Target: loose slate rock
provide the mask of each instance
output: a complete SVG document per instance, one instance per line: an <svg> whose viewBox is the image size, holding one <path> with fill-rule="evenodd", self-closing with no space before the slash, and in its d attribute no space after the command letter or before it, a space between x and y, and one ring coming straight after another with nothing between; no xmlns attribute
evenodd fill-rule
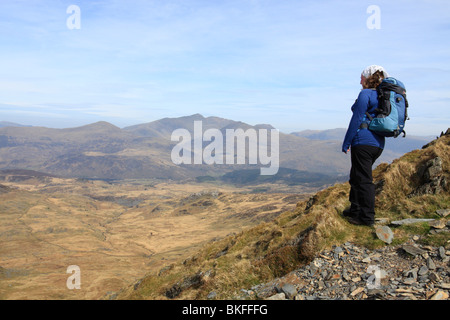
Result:
<svg viewBox="0 0 450 320"><path fill-rule="evenodd" d="M445 300L449 298L449 295L445 292L441 290L440 290L429 299L431 300Z"/></svg>
<svg viewBox="0 0 450 320"><path fill-rule="evenodd" d="M267 298L265 299L268 300L285 300L286 298L284 293L282 292L280 293L278 293Z"/></svg>
<svg viewBox="0 0 450 320"><path fill-rule="evenodd" d="M392 241L394 236L392 230L387 226L377 226L375 229L377 237L381 240L388 244L390 244Z"/></svg>
<svg viewBox="0 0 450 320"><path fill-rule="evenodd" d="M295 287L291 284L289 283L287 283L282 286L281 290L285 295L287 299L292 299L297 295L297 291Z"/></svg>
<svg viewBox="0 0 450 320"><path fill-rule="evenodd" d="M435 211L437 212L436 213L442 217L445 217L450 214L450 209L440 209Z"/></svg>
<svg viewBox="0 0 450 320"><path fill-rule="evenodd" d="M425 222L430 222L436 220L434 219L428 219L410 218L409 218L401 220L393 221L392 220L391 224L399 226L402 225L407 224L411 224Z"/></svg>
<svg viewBox="0 0 450 320"><path fill-rule="evenodd" d="M450 290L450 283L442 283L438 285L439 287L443 289Z"/></svg>
<svg viewBox="0 0 450 320"><path fill-rule="evenodd" d="M427 266L424 265L423 267L422 265L418 272L418 275L424 276L423 275L427 274L428 270L429 270Z"/></svg>
<svg viewBox="0 0 450 320"><path fill-rule="evenodd" d="M446 257L445 248L441 246L440 246L438 250L439 255L441 259L445 259Z"/></svg>
<svg viewBox="0 0 450 320"><path fill-rule="evenodd" d="M427 265L428 269L432 270L436 269L436 266L434 262L431 257L428 257L427 261Z"/></svg>
<svg viewBox="0 0 450 320"><path fill-rule="evenodd" d="M442 229L446 227L446 221L444 220L437 220L433 221L429 223L431 227L435 228L436 229Z"/></svg>
<svg viewBox="0 0 450 320"><path fill-rule="evenodd" d="M402 249L409 254L413 255L414 256L424 254L426 251L422 249L415 246L406 244L402 246Z"/></svg>
<svg viewBox="0 0 450 320"><path fill-rule="evenodd" d="M379 249L372 250L348 243L322 251L316 255L315 259L308 264L302 265L297 269L282 277L275 279L268 283L256 285L252 287L255 297L260 298L299 300L350 300L373 299L401 300L434 299L448 299L450 287L450 273L448 273L448 262L450 254L445 247L422 246L413 242L407 244L394 246L385 246ZM415 258L405 257L405 252L409 252ZM289 286L293 295L288 294ZM369 262L364 264L363 260ZM251 298L250 296L240 298ZM277 291L278 295L273 296ZM443 259L441 255L445 255Z"/></svg>

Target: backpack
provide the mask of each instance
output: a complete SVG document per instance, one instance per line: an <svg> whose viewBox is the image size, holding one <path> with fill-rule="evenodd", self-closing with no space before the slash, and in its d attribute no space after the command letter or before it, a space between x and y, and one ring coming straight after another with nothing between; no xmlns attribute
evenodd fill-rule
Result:
<svg viewBox="0 0 450 320"><path fill-rule="evenodd" d="M366 115L370 121L367 128L372 131L382 136L396 138L403 132L403 137L407 136L404 130L406 120L409 120L407 112L408 106L408 101L406 95L406 90L404 84L400 81L392 77L389 77L382 80L381 84L377 87L378 101L378 108L375 109L376 117L374 118L366 111Z"/></svg>

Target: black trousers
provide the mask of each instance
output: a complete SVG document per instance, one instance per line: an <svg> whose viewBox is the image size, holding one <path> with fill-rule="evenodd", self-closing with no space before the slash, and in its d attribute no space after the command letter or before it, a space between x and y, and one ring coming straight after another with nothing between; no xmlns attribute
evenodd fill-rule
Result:
<svg viewBox="0 0 450 320"><path fill-rule="evenodd" d="M358 145L351 148L351 163L350 180L349 180L351 187L349 198L351 205L350 211L352 215L357 217L365 223L374 223L375 217L375 187L373 183L372 171L372 167L377 158L381 155L383 149L374 146Z"/></svg>

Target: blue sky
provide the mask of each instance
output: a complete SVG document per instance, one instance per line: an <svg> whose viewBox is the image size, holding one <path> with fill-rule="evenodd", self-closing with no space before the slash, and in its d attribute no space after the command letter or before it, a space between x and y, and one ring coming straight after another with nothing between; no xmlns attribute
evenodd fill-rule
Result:
<svg viewBox="0 0 450 320"><path fill-rule="evenodd" d="M447 0L379 1L224 0L194 1L94 0L82 1L0 0L0 120L58 128L73 127L103 120L121 127L153 121L165 117L177 117L196 113L243 121L250 124L269 123L283 132L346 127L351 117L350 108L360 90L360 73L366 65L376 64L384 66L389 73L406 83L410 105L410 120L407 124L408 135L436 135L450 127L450 4ZM66 22L73 14L66 11L71 4L80 7L80 29L69 29ZM370 4L380 8L380 29L369 29L367 23L374 12L366 12Z"/></svg>

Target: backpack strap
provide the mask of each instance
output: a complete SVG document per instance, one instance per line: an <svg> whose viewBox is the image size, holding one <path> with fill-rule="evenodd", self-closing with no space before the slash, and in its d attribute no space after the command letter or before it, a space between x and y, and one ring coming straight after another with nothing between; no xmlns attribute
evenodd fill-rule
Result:
<svg viewBox="0 0 450 320"><path fill-rule="evenodd" d="M363 119L363 121L360 126L359 129L368 129L369 125L369 123L365 121L367 119ZM373 118L367 111L365 114L368 119L370 120L369 122L373 120Z"/></svg>
<svg viewBox="0 0 450 320"><path fill-rule="evenodd" d="M406 96L406 90L400 86L395 84L384 82L382 82L377 88L377 89L379 88L382 90L394 91L395 93L400 94L404 96Z"/></svg>

